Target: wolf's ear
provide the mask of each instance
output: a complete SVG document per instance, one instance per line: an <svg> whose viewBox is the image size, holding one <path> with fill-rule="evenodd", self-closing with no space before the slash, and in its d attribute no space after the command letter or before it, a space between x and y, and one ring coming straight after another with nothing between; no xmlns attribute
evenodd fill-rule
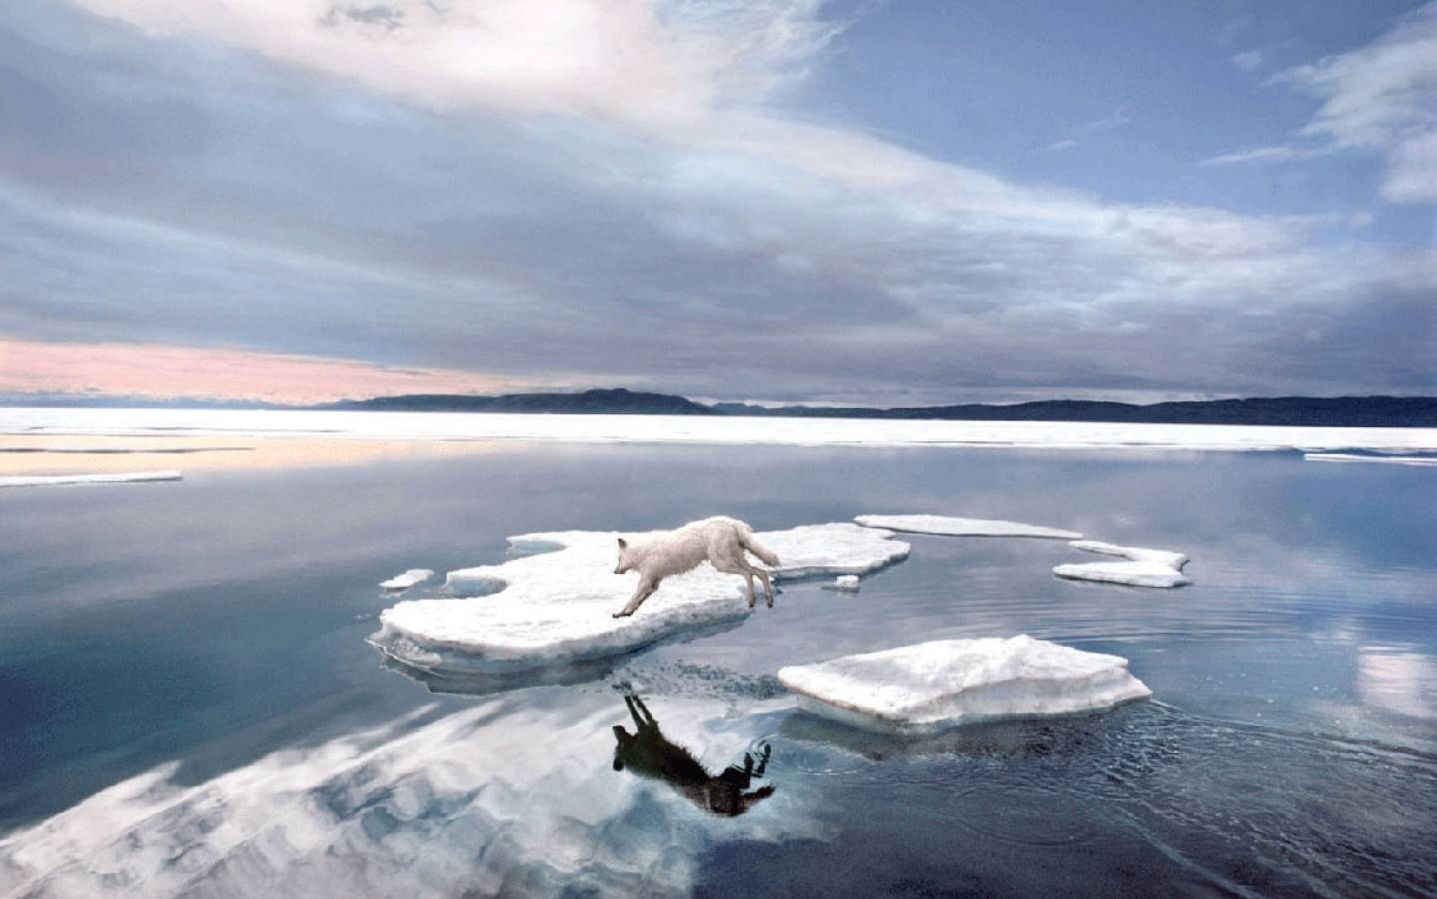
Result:
<svg viewBox="0 0 1437 899"><path fill-rule="evenodd" d="M618 545L621 550L627 548L628 544L623 538L618 538Z"/></svg>

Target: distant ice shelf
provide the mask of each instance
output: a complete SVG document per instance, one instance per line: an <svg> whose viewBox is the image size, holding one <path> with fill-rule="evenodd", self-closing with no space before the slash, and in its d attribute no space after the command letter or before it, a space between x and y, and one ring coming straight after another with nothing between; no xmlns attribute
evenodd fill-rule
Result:
<svg viewBox="0 0 1437 899"><path fill-rule="evenodd" d="M433 577L434 573L431 569L410 569L402 573L380 583L379 586L386 591L399 591L406 590L423 583Z"/></svg>
<svg viewBox="0 0 1437 899"><path fill-rule="evenodd" d="M1082 537L1082 533L1066 530L1003 520L982 519L925 514L856 515L855 521L862 526L883 528L895 531L944 536L973 537L1025 537L1075 540Z"/></svg>
<svg viewBox="0 0 1437 899"><path fill-rule="evenodd" d="M0 433L137 435L234 434L327 436L384 439L459 439L545 441L592 443L661 443L747 445L967 447L1026 447L1056 449L1110 448L1126 452L1159 449L1245 451L1351 452L1355 450L1406 453L1437 452L1437 428L1368 428L1023 421L1007 422L706 416L382 412L292 410L0 408Z"/></svg>
<svg viewBox="0 0 1437 899"><path fill-rule="evenodd" d="M54 475L0 476L0 487L51 486L63 486L112 483L139 483L157 481L177 481L182 479L182 472L176 470L143 472Z"/></svg>
<svg viewBox="0 0 1437 899"><path fill-rule="evenodd" d="M634 535L617 532L568 531L524 534L510 537L511 546L552 551L512 558L500 564L450 571L445 585L468 598L422 599L398 603L381 614L381 628L370 641L396 661L432 673L509 673L590 660L629 652L662 639L692 634L739 621L749 614L742 578L715 572L707 563L686 574L668 578L632 617L612 618L633 592L637 575L614 575L617 537ZM778 555L782 564L773 570L775 580L868 573L907 557L910 548L885 530L863 528L850 523L830 523L755 534L759 541Z"/></svg>
<svg viewBox="0 0 1437 899"><path fill-rule="evenodd" d="M1088 652L1022 635L1006 639L992 638L941 640L780 669L777 678L798 697L801 710L866 730L905 735L924 735L964 724L1003 718L1049 716L1106 709L1151 695L1151 691L1128 671L1128 660L1117 656Z"/></svg>
<svg viewBox="0 0 1437 899"><path fill-rule="evenodd" d="M1120 546L1099 541L1080 540L1069 543L1072 548L1092 553L1120 557L1125 561L1060 564L1052 569L1055 575L1065 578L1143 587L1170 588L1191 584L1191 579L1182 573L1182 568L1189 560L1185 554L1165 550Z"/></svg>

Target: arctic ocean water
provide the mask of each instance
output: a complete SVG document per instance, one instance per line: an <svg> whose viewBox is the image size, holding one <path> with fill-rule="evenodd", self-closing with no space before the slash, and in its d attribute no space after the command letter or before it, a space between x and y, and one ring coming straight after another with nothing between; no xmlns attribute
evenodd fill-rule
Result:
<svg viewBox="0 0 1437 899"><path fill-rule="evenodd" d="M1321 464L1284 452L568 444L508 442L471 456L289 471L187 473L182 483L6 490L0 517L0 895L919 895L978 894L1404 895L1437 893L1437 474L1429 467ZM509 533L573 528L644 530L725 512L765 529L910 511L999 518L1077 530L1094 539L1187 552L1193 585L1170 591L1059 581L1053 565L1092 560L1054 540L907 536L913 555L847 594L795 583L740 625L528 682L429 682L387 667L366 640L389 604L377 583L411 567L445 570L503 560ZM864 734L803 715L773 676L778 667L933 639L1023 634L1124 656L1155 696L1102 715L969 727L917 742ZM769 797L739 817L711 815L668 782L615 768L613 725L633 726L620 686L639 696L669 739L716 773L767 743Z"/></svg>

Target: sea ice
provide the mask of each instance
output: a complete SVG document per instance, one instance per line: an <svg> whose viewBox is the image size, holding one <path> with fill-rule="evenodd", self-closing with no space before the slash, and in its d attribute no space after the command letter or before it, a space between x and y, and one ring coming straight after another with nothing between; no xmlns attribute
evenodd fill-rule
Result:
<svg viewBox="0 0 1437 899"><path fill-rule="evenodd" d="M834 580L828 587L834 590L848 592L858 592L860 589L860 579L855 575L841 575Z"/></svg>
<svg viewBox="0 0 1437 899"><path fill-rule="evenodd" d="M895 531L945 536L1010 537L1025 537L1067 539L1081 539L1082 533L1065 530L1002 520L981 519L924 514L894 515L870 515L858 515L855 520L861 526L883 528Z"/></svg>
<svg viewBox="0 0 1437 899"><path fill-rule="evenodd" d="M741 620L749 614L742 578L716 572L708 565L667 579L633 616L616 619L610 616L627 602L635 586L635 574L614 575L618 532L571 531L523 534L510 538L511 545L559 547L553 551L513 558L504 563L450 571L446 585L457 593L486 594L483 598L423 599L399 603L381 613L381 629L370 640L394 660L431 673L506 673L566 664L628 652L667 637L689 634ZM783 563L772 572L776 580L826 575L867 573L908 556L909 545L892 539L892 532L837 522L755 534L759 541L778 555Z"/></svg>
<svg viewBox="0 0 1437 899"><path fill-rule="evenodd" d="M1394 464L1414 466L1437 466L1437 456L1374 455L1370 454L1326 453L1305 453L1304 458L1308 461L1343 462L1365 462Z"/></svg>
<svg viewBox="0 0 1437 899"><path fill-rule="evenodd" d="M28 476L0 476L0 487L43 486L62 486L103 483L131 483L155 481L174 481L181 480L182 472L174 470L122 473L110 473Z"/></svg>
<svg viewBox="0 0 1437 899"><path fill-rule="evenodd" d="M1104 709L1151 695L1151 691L1129 672L1126 658L1083 651L1024 635L1006 639L996 638L942 640L779 669L778 679L799 698L799 707L805 711L871 731L921 736L966 723L1002 718L1055 715Z"/></svg>
<svg viewBox="0 0 1437 899"><path fill-rule="evenodd" d="M161 431L167 436L202 434L330 435L369 438L508 440L596 443L1001 447L1160 449L1247 451L1298 450L1309 452L1365 450L1413 453L1437 451L1437 428L1348 428L1293 426L1210 425L1026 421L988 422L974 421L788 418L781 417L462 413L285 410L0 408L0 433L146 435Z"/></svg>
<svg viewBox="0 0 1437 899"><path fill-rule="evenodd" d="M1055 566L1052 572L1059 577L1145 587L1170 588L1190 584L1191 580L1182 573L1181 569L1189 560L1183 553L1137 547L1126 547L1098 541L1079 540L1070 542L1069 546L1083 551L1121 557L1126 561L1118 562L1071 563Z"/></svg>
<svg viewBox="0 0 1437 899"><path fill-rule="evenodd" d="M379 584L381 588L387 591L400 591L407 590L430 579L434 574L433 570L416 568L408 570Z"/></svg>

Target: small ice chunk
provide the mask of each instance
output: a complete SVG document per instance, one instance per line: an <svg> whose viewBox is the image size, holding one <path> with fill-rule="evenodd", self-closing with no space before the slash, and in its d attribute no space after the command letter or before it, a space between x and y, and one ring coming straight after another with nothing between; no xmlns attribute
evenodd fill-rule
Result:
<svg viewBox="0 0 1437 899"><path fill-rule="evenodd" d="M509 673L627 653L662 639L697 632L741 620L749 614L743 579L703 564L689 572L668 578L632 617L612 618L634 592L636 574L614 574L617 551L618 532L568 531L511 536L511 545L556 547L553 551L509 559L503 563L448 572L446 585L458 593L488 593L483 598L423 599L399 603L381 613L381 629L370 641L396 661L436 674ZM909 545L892 539L892 532L836 522L754 534L758 541L782 560L772 573L775 579L867 573L908 556Z"/></svg>
<svg viewBox="0 0 1437 899"><path fill-rule="evenodd" d="M1185 554L1163 550L1120 546L1099 541L1080 540L1070 542L1069 546L1083 551L1121 557L1127 561L1117 562L1072 563L1055 566L1052 572L1059 577L1144 587L1171 588L1190 584L1191 580L1182 573L1181 569L1189 560Z"/></svg>
<svg viewBox="0 0 1437 899"><path fill-rule="evenodd" d="M844 657L821 663L780 668L777 678L799 697L799 707L805 711L871 731L913 735L927 734L964 724L1001 718L1057 715L1104 709L1151 695L1151 691L1128 671L1127 659L1068 647L1022 635L1010 638L949 639Z"/></svg>
<svg viewBox="0 0 1437 899"><path fill-rule="evenodd" d="M387 591L400 591L407 590L430 579L434 574L433 570L416 568L408 570L379 584L381 588Z"/></svg>
<svg viewBox="0 0 1437 899"><path fill-rule="evenodd" d="M862 526L884 528L895 531L945 536L1008 537L1025 537L1063 539L1080 539L1083 534L1072 531L1003 520L980 519L926 514L891 515L876 515L868 514L856 516L855 521Z"/></svg>
<svg viewBox="0 0 1437 899"><path fill-rule="evenodd" d="M62 486L107 483L133 483L157 481L177 481L182 479L182 472L174 470L140 472L28 476L0 476L0 487L43 486Z"/></svg>
<svg viewBox="0 0 1437 899"><path fill-rule="evenodd" d="M829 587L834 590L848 592L858 592L860 589L860 580L858 576L854 575L843 575L836 578Z"/></svg>

